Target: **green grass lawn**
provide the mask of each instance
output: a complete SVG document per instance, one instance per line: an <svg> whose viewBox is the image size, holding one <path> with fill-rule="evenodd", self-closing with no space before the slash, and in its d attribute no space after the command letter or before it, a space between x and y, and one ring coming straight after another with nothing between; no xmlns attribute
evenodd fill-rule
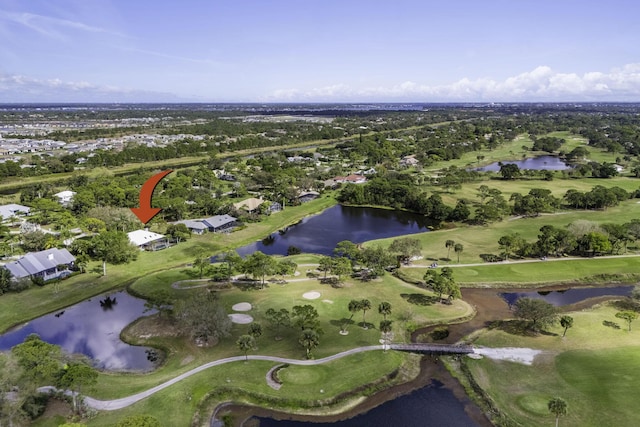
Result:
<svg viewBox="0 0 640 427"><path fill-rule="evenodd" d="M420 305L409 301L410 294L432 296L431 292L420 289L387 275L380 280L366 283L348 281L343 288L334 288L328 285L321 285L316 279L282 285L271 284L265 289L248 291L237 289L220 291L221 300L228 312L232 312L231 306L239 302L250 302L253 307L249 314L262 324L265 332L258 340L258 349L254 354L271 355L301 359L305 357L305 351L297 342L299 331L292 328L283 328L280 333L282 340L276 341L275 334L263 317L268 308L291 310L294 305L310 304L316 308L319 314L320 326L325 331L320 340L320 346L312 352L317 359L359 346L378 345L381 334L377 328L382 317L376 309L381 300L391 302L393 312L388 318L394 322L394 341L403 342L407 339L406 328L409 324L422 325L444 322L469 316L473 313L473 309L463 301L457 300L452 305L434 304ZM218 345L210 348L199 348L183 338L153 338L137 341L141 344L156 345L169 351L168 359L164 365L150 374L139 375L108 373L101 374L98 388L94 394L97 398L115 398L134 393L159 384L179 374L208 361L241 354L235 344L236 338L247 331L247 325L233 325L232 337L223 339ZM131 286L136 293L145 294L157 289L169 289L172 282L182 277L179 272L167 271L141 278ZM351 316L347 308L349 300L368 298L373 308L364 315L370 329L365 330L358 324L362 322L363 312L357 312L348 328L349 335L338 334L345 319ZM303 299L303 293L311 291L321 292L321 297L314 300ZM180 299L198 290L171 290Z"/></svg>
<svg viewBox="0 0 640 427"><path fill-rule="evenodd" d="M558 324L549 330L555 335L540 335L532 338L514 335L496 329L482 332L475 343L492 347L526 347L544 350L543 355L537 357L532 366L503 361L493 361L489 359L471 360L467 362L475 379L496 403L500 409L522 426L553 425L554 417L548 412L547 403L550 398L557 396L567 400L569 415L560 419L560 426L636 426L640 413L636 404L640 386L640 329L627 332L625 324L621 324L621 329L615 329L603 325L603 321L622 322L615 317L616 308L606 305L590 310L570 313L574 318L574 327L568 330L566 337L562 338L562 331Z"/></svg>
<svg viewBox="0 0 640 427"><path fill-rule="evenodd" d="M329 193L319 199L294 207L287 207L285 211L272 215L260 223L249 224L246 228L230 233L209 233L199 236L194 235L187 241L159 252L140 252L137 260L125 265L107 265L107 277L101 277L101 263L94 262L89 264L87 273L78 275L61 282L58 293L54 292L54 286L34 287L21 293L11 293L3 295L0 299L0 331L4 331L10 327L78 302L111 289L122 287L136 279L154 272L171 269L192 262L200 252L213 255L223 251L245 245L262 238L303 218L333 206L336 202L332 194Z"/></svg>
<svg viewBox="0 0 640 427"><path fill-rule="evenodd" d="M460 257L460 263L465 264L483 262L479 255L485 253L499 254L498 240L502 236L512 233L518 233L524 238L529 241L537 240L540 228L545 225L551 225L557 227L564 227L574 221L584 219L600 223L624 223L640 216L640 204L634 199L625 202L616 207L610 208L605 211L595 211L573 210L560 212L549 215L541 215L535 218L509 219L483 226L460 225L456 228L415 234L410 237L419 239L422 244L422 254L426 260L419 262L426 266L434 260L439 260L439 264L446 265L447 261L443 261L447 256L446 240L453 240L464 245L464 250ZM389 245L396 238L390 238L366 242L367 245ZM451 264L457 264L457 256L452 250L450 254ZM635 182L640 185L640 180Z"/></svg>
<svg viewBox="0 0 640 427"><path fill-rule="evenodd" d="M607 259L594 258L574 260L544 261L539 261L528 263L500 263L454 268L454 277L457 283L468 286L479 285L510 286L520 286L528 284L536 284L565 282L585 282L597 275L640 274L640 256L634 257L606 258ZM422 280L427 269L406 268L401 271L413 280Z"/></svg>

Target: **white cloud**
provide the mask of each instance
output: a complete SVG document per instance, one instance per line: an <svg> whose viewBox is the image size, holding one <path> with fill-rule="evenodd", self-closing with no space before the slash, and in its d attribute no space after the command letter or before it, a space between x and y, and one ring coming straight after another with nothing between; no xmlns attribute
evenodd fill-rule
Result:
<svg viewBox="0 0 640 427"><path fill-rule="evenodd" d="M124 35L120 33L102 28L89 25L80 22L41 15L24 12L12 12L0 10L0 19L20 24L47 37L62 39L66 36L59 30L66 29L70 29L93 33L102 33L124 37Z"/></svg>
<svg viewBox="0 0 640 427"><path fill-rule="evenodd" d="M341 84L307 90L285 89L275 91L266 97L266 101L411 101L419 102L507 101L640 101L640 62L613 69L608 72L589 72L581 75L574 73L557 73L547 66L540 66L530 71L498 81L488 78L471 79L465 78L449 84L432 86L411 81L403 82L393 86L384 86L356 88Z"/></svg>
<svg viewBox="0 0 640 427"><path fill-rule="evenodd" d="M3 102L22 103L74 102L84 103L99 102L160 102L181 101L175 94L136 90L111 86L101 86L82 81L76 82L63 81L59 79L38 79L27 76L0 74L0 98Z"/></svg>

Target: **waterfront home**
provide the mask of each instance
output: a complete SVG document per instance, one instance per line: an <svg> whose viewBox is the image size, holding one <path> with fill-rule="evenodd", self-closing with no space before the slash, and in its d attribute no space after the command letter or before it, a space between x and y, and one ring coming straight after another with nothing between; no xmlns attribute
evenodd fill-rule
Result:
<svg viewBox="0 0 640 427"><path fill-rule="evenodd" d="M146 229L144 230L137 230L127 233L130 243L140 248L141 250L154 251L160 250L169 247L169 244L165 236L157 233L151 232Z"/></svg>
<svg viewBox="0 0 640 427"><path fill-rule="evenodd" d="M187 228L192 234L202 235L207 231L209 227L201 220L182 220L178 221L172 222L172 224L184 224Z"/></svg>
<svg viewBox="0 0 640 427"><path fill-rule="evenodd" d="M259 211L259 207L264 203L264 200L257 198L249 198L240 202L234 203L233 206L238 210L244 210L249 213L255 213Z"/></svg>
<svg viewBox="0 0 640 427"><path fill-rule="evenodd" d="M13 278L18 279L29 277L40 277L45 281L57 278L61 278L70 274L69 268L73 266L76 258L66 249L51 248L40 252L28 253L18 260L6 264L4 268L8 269L12 274Z"/></svg>
<svg viewBox="0 0 640 427"><path fill-rule="evenodd" d="M208 228L210 232L223 232L230 231L237 223L237 219L234 217L224 214L226 215L218 215L203 219L202 221Z"/></svg>
<svg viewBox="0 0 640 427"><path fill-rule="evenodd" d="M305 203L316 199L321 195L317 192L313 191L307 191L309 192L305 192L301 193L298 197L298 201L301 203Z"/></svg>

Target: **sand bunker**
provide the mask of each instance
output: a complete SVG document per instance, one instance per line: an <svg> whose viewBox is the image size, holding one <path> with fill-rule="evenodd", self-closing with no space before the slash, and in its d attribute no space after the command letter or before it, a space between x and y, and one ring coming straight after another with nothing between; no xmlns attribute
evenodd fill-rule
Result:
<svg viewBox="0 0 640 427"><path fill-rule="evenodd" d="M505 360L529 365L533 364L534 357L543 352L540 350L536 350L528 348L496 348L476 347L474 350L475 353L495 360Z"/></svg>
<svg viewBox="0 0 640 427"><path fill-rule="evenodd" d="M331 300L325 299L321 301L326 303L330 304L333 304L333 301Z"/></svg>
<svg viewBox="0 0 640 427"><path fill-rule="evenodd" d="M230 314L228 315L232 322L238 324L248 324L252 322L254 320L252 316L245 314Z"/></svg>
<svg viewBox="0 0 640 427"><path fill-rule="evenodd" d="M248 311L252 309L252 305L250 303L246 302L240 302L242 303L238 303L232 306L232 308L234 311L238 311L242 312L244 311Z"/></svg>
<svg viewBox="0 0 640 427"><path fill-rule="evenodd" d="M320 293L315 291L310 291L312 292L307 292L303 294L303 298L311 300L316 299L318 299L321 295Z"/></svg>

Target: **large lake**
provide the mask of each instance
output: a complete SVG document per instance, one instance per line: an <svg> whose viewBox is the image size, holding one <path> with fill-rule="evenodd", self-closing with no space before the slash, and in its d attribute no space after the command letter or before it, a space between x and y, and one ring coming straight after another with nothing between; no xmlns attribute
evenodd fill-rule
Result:
<svg viewBox="0 0 640 427"><path fill-rule="evenodd" d="M289 246L295 246L303 252L330 255L338 242L345 240L349 240L355 243L361 243L369 240L392 237L428 231L429 225L433 225L424 216L417 214L383 209L352 207L337 205L327 209L320 214L308 217L284 230L274 233L262 240L237 249L238 253L242 256L250 254L258 250L271 255L286 255Z"/></svg>
<svg viewBox="0 0 640 427"><path fill-rule="evenodd" d="M109 294L110 299L115 298L115 304L104 304L107 295L97 296L54 313L40 317L0 336L0 350L7 350L23 341L29 334L36 333L45 341L60 346L69 353L79 353L89 356L99 368L109 370L124 370L147 371L156 367L152 361L153 350L145 347L128 345L120 339L120 332L131 322L143 315L144 309L144 300L133 297L123 291Z"/></svg>
<svg viewBox="0 0 640 427"><path fill-rule="evenodd" d="M473 169L482 172L490 171L497 172L500 170L500 163L505 164L516 164L520 169L539 170L564 170L569 169L572 167L559 158L555 156L540 156L517 161L510 161L496 162L483 167Z"/></svg>

